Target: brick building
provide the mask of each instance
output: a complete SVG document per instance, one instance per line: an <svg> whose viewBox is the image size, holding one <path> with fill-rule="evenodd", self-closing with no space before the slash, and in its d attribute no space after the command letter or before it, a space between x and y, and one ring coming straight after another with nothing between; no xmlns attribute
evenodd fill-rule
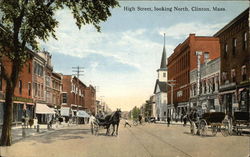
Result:
<svg viewBox="0 0 250 157"><path fill-rule="evenodd" d="M52 106L56 109L60 109L61 103L60 96L61 98L62 86L62 80L61 76L62 78L61 74L60 74L53 72L51 77L52 87Z"/></svg>
<svg viewBox="0 0 250 157"><path fill-rule="evenodd" d="M249 40L250 42L249 36L250 32L250 13L249 8L243 12L235 18L215 34L214 36L220 38L221 56L221 78L220 76L221 83L220 90L219 88L220 94L220 101L222 105L222 111L225 111L226 113L233 114L234 111L242 111L249 112L250 104L249 106L250 100L249 96L250 84L250 45Z"/></svg>
<svg viewBox="0 0 250 157"><path fill-rule="evenodd" d="M212 60L219 57L220 56L219 49L220 51L219 44L219 39L214 37L196 36L194 35L196 34L190 34L188 38L182 43L177 46L174 50L173 54L168 58L168 80L175 80L175 84L176 84L173 89L173 102L176 110L175 114L176 113L175 117L180 117L180 115L184 112L186 112L189 102L190 101L196 102L197 100L198 99L194 99L190 100L190 72L195 69L197 68L197 60L196 51L208 52L211 60ZM168 91L168 104L171 104L171 91ZM204 57L202 54L201 59L201 63L204 63ZM197 103L193 103L194 106L197 106Z"/></svg>
<svg viewBox="0 0 250 157"><path fill-rule="evenodd" d="M72 117L75 123L78 116L79 120L79 121L83 122L83 119L80 119L83 118L85 118L80 116L80 115L84 116L88 116L84 110L85 110L85 102L84 97L85 89L88 87L77 78L73 76L69 75L63 75L62 78L62 82L63 86L62 91L62 102L60 112L61 115L67 118L67 119Z"/></svg>
<svg viewBox="0 0 250 157"><path fill-rule="evenodd" d="M32 59L29 59L23 66L20 73L19 72L19 77L17 81L16 87L14 91L13 104L13 123L20 123L22 119L22 116L26 115L32 118L34 115L34 104L32 98ZM3 111L3 107L5 100L5 95L6 83L4 79L3 79L0 74L0 124L4 123L3 122L3 116L4 112ZM4 66L6 73L9 75L11 71L12 64L8 57L4 56L0 57L0 67ZM33 58L33 54L31 51L32 56Z"/></svg>
<svg viewBox="0 0 250 157"><path fill-rule="evenodd" d="M91 85L88 85L90 86L86 88L85 91L85 104L84 108L88 111L87 112L92 114L95 115L97 109L96 106L96 92L95 88Z"/></svg>

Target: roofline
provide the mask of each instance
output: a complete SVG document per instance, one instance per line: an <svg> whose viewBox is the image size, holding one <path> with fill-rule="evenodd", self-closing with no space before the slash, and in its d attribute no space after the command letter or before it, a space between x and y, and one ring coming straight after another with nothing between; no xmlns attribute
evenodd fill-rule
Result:
<svg viewBox="0 0 250 157"><path fill-rule="evenodd" d="M250 8L249 7L240 14L232 20L221 29L216 33L212 36L217 37L223 32L230 27L236 22L244 16L245 16L245 15L248 11L249 13ZM248 17L249 15L249 14L248 12Z"/></svg>

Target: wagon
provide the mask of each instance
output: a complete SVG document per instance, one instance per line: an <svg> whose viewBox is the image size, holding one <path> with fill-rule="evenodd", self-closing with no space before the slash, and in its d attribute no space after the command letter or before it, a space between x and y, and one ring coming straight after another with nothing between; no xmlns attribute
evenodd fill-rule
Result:
<svg viewBox="0 0 250 157"><path fill-rule="evenodd" d="M94 120L91 124L91 133L95 135L98 135L99 134L99 130L102 128L107 129L107 127L111 124L109 123L108 123L104 120L106 119L94 119Z"/></svg>
<svg viewBox="0 0 250 157"><path fill-rule="evenodd" d="M217 133L219 129L224 137L229 135L229 121L226 117L225 113L223 112L211 112L209 113L204 113L201 118L195 121L191 120L190 130L192 134L196 134L197 133L202 136L206 136L208 131L208 128L211 128L211 132L214 137Z"/></svg>
<svg viewBox="0 0 250 157"><path fill-rule="evenodd" d="M249 129L250 127L250 117L249 112L247 112L237 111L238 112L234 112L233 118L232 121L232 128L234 132L236 132L237 135L241 135L243 131L243 129Z"/></svg>

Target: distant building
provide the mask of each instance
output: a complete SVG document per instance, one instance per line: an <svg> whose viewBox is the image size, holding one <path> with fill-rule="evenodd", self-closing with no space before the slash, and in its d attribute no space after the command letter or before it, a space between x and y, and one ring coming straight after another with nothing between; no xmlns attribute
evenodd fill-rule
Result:
<svg viewBox="0 0 250 157"><path fill-rule="evenodd" d="M229 114L233 114L235 110L236 111L241 111L250 112L250 95L249 97L250 91L250 36L249 38L250 32L250 12L248 8L225 26L213 36L220 38L221 62L221 75L220 79L221 83L219 91L220 91L220 99L222 110Z"/></svg>
<svg viewBox="0 0 250 157"><path fill-rule="evenodd" d="M84 123L84 118L86 118L79 115L85 115L87 116L84 104L85 103L84 98L84 93L86 88L87 88L85 84L80 81L77 77L70 75L63 75L62 78L63 87L62 90L62 101L61 105L60 114L65 117L67 118L65 119L73 118L74 122L78 119L80 123Z"/></svg>
<svg viewBox="0 0 250 157"><path fill-rule="evenodd" d="M84 99L85 101L84 108L90 113L94 115L95 115L96 107L96 92L95 88L91 85L88 86L90 87L86 87L85 90L85 99Z"/></svg>
<svg viewBox="0 0 250 157"><path fill-rule="evenodd" d="M168 59L168 80L175 80L175 85L173 89L173 101L175 108L176 112L174 118L180 118L183 113L187 112L188 106L192 107L201 108L199 97L191 99L191 103L189 103L190 99L190 72L197 68L197 60L196 51L200 51L203 52L201 59L201 63L204 64L204 52L208 53L211 60L218 58L220 55L219 49L220 51L219 39L215 37L195 36L195 34L190 34L188 38L184 42L180 44L175 48L173 53ZM168 94L168 98L171 98L171 92L169 89ZM168 99L168 104L171 104L171 99ZM196 88L192 90L198 90Z"/></svg>

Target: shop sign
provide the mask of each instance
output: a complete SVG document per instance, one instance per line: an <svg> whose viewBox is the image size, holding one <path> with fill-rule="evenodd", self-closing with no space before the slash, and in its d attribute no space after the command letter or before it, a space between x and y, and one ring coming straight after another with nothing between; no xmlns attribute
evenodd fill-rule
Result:
<svg viewBox="0 0 250 157"><path fill-rule="evenodd" d="M13 101L18 101L22 102L33 103L33 99L26 98L20 97L13 97Z"/></svg>
<svg viewBox="0 0 250 157"><path fill-rule="evenodd" d="M241 81L240 84L245 84L250 83L250 80L244 80L246 81Z"/></svg>
<svg viewBox="0 0 250 157"><path fill-rule="evenodd" d="M220 89L223 89L236 86L236 83L234 81L233 83L223 84L225 85L220 85Z"/></svg>

